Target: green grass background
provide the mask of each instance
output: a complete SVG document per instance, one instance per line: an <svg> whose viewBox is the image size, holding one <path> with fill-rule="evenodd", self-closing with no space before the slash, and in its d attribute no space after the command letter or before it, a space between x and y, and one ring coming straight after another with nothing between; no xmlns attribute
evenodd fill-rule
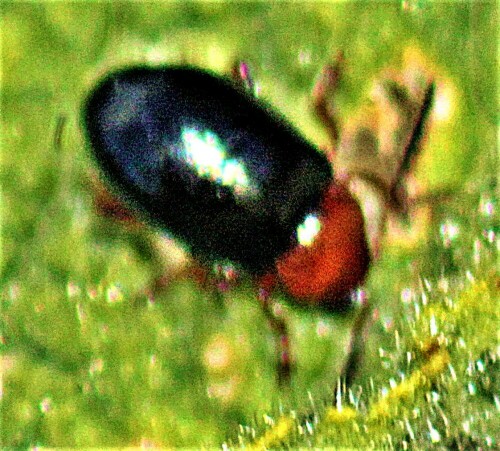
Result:
<svg viewBox="0 0 500 451"><path fill-rule="evenodd" d="M494 2L411 2L1 2L2 59L2 211L2 254L0 346L2 367L0 444L5 447L52 446L134 446L199 447L252 442L282 413L296 412L300 428L309 421L311 431L284 437L283 444L427 449L498 446L498 367L495 324L498 310L485 308L496 296L495 268L498 225L486 206L495 205L497 160L498 90L497 8ZM371 403L414 368L404 360L424 332L416 326L415 309L429 301L438 304L464 299L470 311L483 312L475 322L461 318L444 334L450 343L462 343L451 350L456 379L447 371L430 391L421 392L375 431L359 425L356 434L314 429L328 401L345 353L352 316L335 318L286 306L297 365L291 390L280 393L274 382L274 351L271 333L247 283L224 297L224 306L189 279L176 282L153 304L138 295L150 279L154 264L148 245L152 232L126 229L95 214L88 180L94 166L80 128L82 100L100 74L125 64L185 61L225 73L235 58L249 60L264 97L274 104L316 144L325 143L325 135L310 113L308 95L319 69L338 48L345 51L348 69L338 97L339 114L346 119L366 101L372 79L385 67L399 67L406 47L420 48L444 85L452 87L453 115L432 129L417 170L418 179L432 191L444 188L453 190L452 200L434 206L434 218L425 238L410 248L390 248L373 270L366 286L380 313L367 340L367 358L355 391L360 411L369 411ZM454 223L460 232L448 247L442 245L441 224ZM487 280L486 298L466 294L480 280ZM219 368L206 360L215 355L225 360ZM401 291L414 296L411 304L401 303ZM409 433L402 418L412 421L414 435ZM440 431L440 440L433 440L430 425ZM58 123L65 123L59 138Z"/></svg>

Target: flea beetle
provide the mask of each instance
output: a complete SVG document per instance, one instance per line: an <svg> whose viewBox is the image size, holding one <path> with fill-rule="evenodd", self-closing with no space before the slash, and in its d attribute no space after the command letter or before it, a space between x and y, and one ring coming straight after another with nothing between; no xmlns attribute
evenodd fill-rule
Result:
<svg viewBox="0 0 500 451"><path fill-rule="evenodd" d="M344 58L339 54L333 63L325 68L313 92L314 110L327 129L331 141L328 153L322 153L310 143L280 114L268 104L252 95L253 84L244 64L239 66L239 82L193 66L129 67L107 74L92 90L84 105L84 127L97 163L122 202L147 222L181 241L200 263L228 262L250 274L264 294L279 289L299 304L336 310L365 279L371 259L378 253L376 244L383 227L384 211L400 204L399 188L415 151L432 101L433 83L428 77L416 91L393 79L381 88L397 116L387 149L381 153L375 132L361 126L344 138L327 98L336 90ZM375 201L365 199L362 192L375 191ZM370 216L370 204L374 203L378 214ZM275 328L285 335L283 324Z"/></svg>

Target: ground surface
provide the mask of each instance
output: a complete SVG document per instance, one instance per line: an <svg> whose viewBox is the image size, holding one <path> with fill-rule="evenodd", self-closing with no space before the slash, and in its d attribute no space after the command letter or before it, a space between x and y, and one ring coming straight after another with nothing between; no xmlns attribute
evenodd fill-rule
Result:
<svg viewBox="0 0 500 451"><path fill-rule="evenodd" d="M0 444L4 446L198 446L257 442L258 446L300 445L437 449L466 449L499 446L497 330L498 275L495 271L498 230L496 219L497 100L496 33L499 18L493 2L434 3L425 0L389 3L291 3L270 6L266 3L132 3L116 2L2 3L2 257L0 345L2 359ZM139 294L151 277L150 232L126 229L94 214L89 179L93 164L80 129L81 102L97 77L111 68L138 62L187 62L225 72L236 57L251 63L263 97L273 103L313 141L321 145L326 138L308 110L308 93L320 68L337 49L344 49L348 68L338 98L340 113L345 120L366 100L373 77L386 67L399 68L405 51L423 55L438 77L438 111L417 168L417 179L429 194L444 191L453 195L433 204L433 216L422 213L418 235L392 233L392 245L371 273L366 290L379 311L367 340L367 358L356 387L344 396L343 409L329 410L335 379L345 355L348 333L353 317L331 318L320 312L304 312L284 305L298 362L290 392L280 392L274 382L272 336L247 284L224 297L224 306L189 279L178 281L152 303Z"/></svg>

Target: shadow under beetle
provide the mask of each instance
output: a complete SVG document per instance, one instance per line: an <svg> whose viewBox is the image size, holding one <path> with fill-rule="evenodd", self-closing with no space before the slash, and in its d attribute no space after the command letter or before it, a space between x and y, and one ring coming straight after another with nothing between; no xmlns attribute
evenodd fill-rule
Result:
<svg viewBox="0 0 500 451"><path fill-rule="evenodd" d="M279 382L286 382L290 376L290 354L285 322L273 312L270 296L277 289L287 293L297 304L334 310L345 308L353 292L365 279L371 260L377 257L388 211L405 213L404 179L417 152L433 99L434 82L422 72L409 72L400 80L388 78L378 85L379 104L394 116L382 133L376 127L358 126L343 134L329 99L337 88L343 65L343 56L340 52L331 65L326 66L313 90L313 109L326 128L330 141L328 152L322 153L307 141L278 113L252 93L254 85L245 63L236 64L231 79L192 66L131 67L113 72L104 77L91 92L84 105L84 127L96 161L121 202L147 222L172 235L186 245L195 259L203 265L228 262L250 274L259 288L258 298L273 328L279 336ZM363 330L371 308L367 302L352 331L351 348L343 373L347 384L353 379L361 353Z"/></svg>

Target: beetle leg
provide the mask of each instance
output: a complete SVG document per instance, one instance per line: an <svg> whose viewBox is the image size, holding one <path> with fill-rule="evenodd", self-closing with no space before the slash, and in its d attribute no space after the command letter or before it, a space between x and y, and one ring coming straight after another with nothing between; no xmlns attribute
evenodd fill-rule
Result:
<svg viewBox="0 0 500 451"><path fill-rule="evenodd" d="M195 262L190 260L185 253L175 242L168 238L152 232L138 220L135 214L131 211L110 192L99 179L96 173L91 173L88 178L88 183L91 192L94 209L98 216L114 221L129 232L129 243L137 254L147 263L151 276L150 280L147 284L132 300L133 304L139 306L144 304L147 298L151 303L166 290L173 282L192 276L201 286L206 278L202 273L201 267Z"/></svg>
<svg viewBox="0 0 500 451"><path fill-rule="evenodd" d="M258 297L259 304L273 333L276 345L277 359L276 368L277 380L279 387L288 387L290 384L292 361L291 363L290 340L287 325L285 319L276 312L276 305L270 298L269 290L260 287ZM236 82L257 97L257 87L247 63L243 61L236 61L233 65L231 72L231 76Z"/></svg>
<svg viewBox="0 0 500 451"><path fill-rule="evenodd" d="M312 97L313 101L312 106L317 117L324 127L328 135L330 142L331 151L335 152L337 147L340 135L340 129L337 117L328 99L334 94L338 87L339 81L342 74L344 59L343 52L339 51L332 63L325 66L322 71L312 91Z"/></svg>
<svg viewBox="0 0 500 451"><path fill-rule="evenodd" d="M270 297L269 291L261 288L258 295L258 299L264 314L275 336L277 355L277 382L280 387L288 387L290 384L292 365L290 350L290 343L288 329L287 325L284 319L276 310L276 306L273 302Z"/></svg>
<svg viewBox="0 0 500 451"><path fill-rule="evenodd" d="M364 299L360 311L358 312L351 330L349 348L348 354L341 372L340 380L347 388L352 384L356 377L363 358L368 332L370 325L371 314L373 310L372 303Z"/></svg>
<svg viewBox="0 0 500 451"><path fill-rule="evenodd" d="M124 206L116 197L111 194L99 180L97 175L93 174L90 177L90 187L92 191L94 208L99 216L109 218L132 225L138 226L139 224L133 213Z"/></svg>
<svg viewBox="0 0 500 451"><path fill-rule="evenodd" d="M128 209L115 197L110 193L99 179L98 175L92 171L87 178L90 189L92 193L92 198L94 209L99 216L111 219L126 225L131 229L139 229L141 225L132 212ZM134 244L141 254L146 254L151 262L156 271L149 286L145 290L146 296L151 299L168 285L173 277L168 276L159 251L155 245L155 238L145 237L139 240L134 240ZM58 117L55 129L53 141L55 149L60 151L63 143L64 132L67 124L67 120L66 116L62 115ZM139 297L133 298L133 303L139 303ZM140 297L142 303L144 299L144 293Z"/></svg>

